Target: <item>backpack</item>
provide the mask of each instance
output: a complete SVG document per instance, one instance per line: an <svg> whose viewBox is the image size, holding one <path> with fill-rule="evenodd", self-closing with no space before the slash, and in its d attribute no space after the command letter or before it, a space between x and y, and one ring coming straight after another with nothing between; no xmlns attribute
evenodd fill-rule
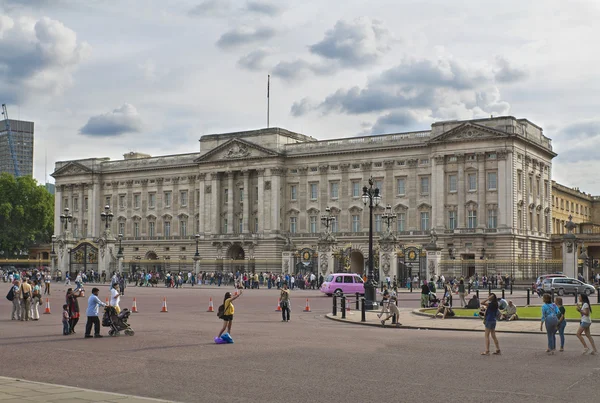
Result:
<svg viewBox="0 0 600 403"><path fill-rule="evenodd" d="M7 295L6 296L7 300L12 301L13 301L15 296L14 293L14 288L15 287L11 286L9 291Z"/></svg>
<svg viewBox="0 0 600 403"><path fill-rule="evenodd" d="M23 300L28 300L30 298L30 294L32 293L28 292L25 292L23 288L21 288L22 292L22 296Z"/></svg>
<svg viewBox="0 0 600 403"><path fill-rule="evenodd" d="M224 305L220 305L218 308L217 313L218 318L222 319L224 315L224 311L225 311Z"/></svg>

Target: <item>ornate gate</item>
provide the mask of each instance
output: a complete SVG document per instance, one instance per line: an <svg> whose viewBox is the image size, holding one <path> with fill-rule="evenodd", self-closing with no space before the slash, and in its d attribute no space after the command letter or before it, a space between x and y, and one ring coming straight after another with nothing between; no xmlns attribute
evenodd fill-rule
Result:
<svg viewBox="0 0 600 403"><path fill-rule="evenodd" d="M82 242L70 251L69 268L69 272L72 279L79 271L89 273L92 269L95 273L98 269L98 248L87 242Z"/></svg>
<svg viewBox="0 0 600 403"><path fill-rule="evenodd" d="M401 248L398 253L397 264L398 271L397 275L401 285L406 285L408 277L412 279L416 275L422 280L427 277L427 260L425 252L421 247L411 246Z"/></svg>

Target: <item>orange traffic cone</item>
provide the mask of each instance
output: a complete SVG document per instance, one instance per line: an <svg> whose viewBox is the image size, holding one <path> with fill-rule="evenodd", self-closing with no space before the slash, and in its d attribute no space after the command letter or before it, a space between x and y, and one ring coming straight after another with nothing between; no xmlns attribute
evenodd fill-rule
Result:
<svg viewBox="0 0 600 403"><path fill-rule="evenodd" d="M280 298L278 301L277 307L275 311L280 312L281 312L281 308L280 304L281 300Z"/></svg>
<svg viewBox="0 0 600 403"><path fill-rule="evenodd" d="M133 303L131 312L134 313L138 313L137 305L136 303L136 299L134 296L133 301Z"/></svg>
<svg viewBox="0 0 600 403"><path fill-rule="evenodd" d="M106 305L109 306L110 306L109 298L107 296L106 301Z"/></svg>
<svg viewBox="0 0 600 403"><path fill-rule="evenodd" d="M167 307L167 301L165 296L163 299L163 303L162 308L160 312L164 313L168 312Z"/></svg>
<svg viewBox="0 0 600 403"><path fill-rule="evenodd" d="M51 314L50 307L49 298L47 298L46 301L46 306L44 314Z"/></svg>
<svg viewBox="0 0 600 403"><path fill-rule="evenodd" d="M309 300L307 297L306 301L306 305L304 311L305 312L311 312L310 306L309 304Z"/></svg>
<svg viewBox="0 0 600 403"><path fill-rule="evenodd" d="M207 312L214 312L213 300L212 297L210 297L209 302L209 304Z"/></svg>

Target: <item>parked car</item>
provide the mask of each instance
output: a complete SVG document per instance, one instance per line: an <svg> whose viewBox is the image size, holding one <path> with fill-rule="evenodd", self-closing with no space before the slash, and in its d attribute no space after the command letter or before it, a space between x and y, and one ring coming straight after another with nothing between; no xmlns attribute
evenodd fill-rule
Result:
<svg viewBox="0 0 600 403"><path fill-rule="evenodd" d="M334 295L353 294L357 293L364 295L364 283L362 278L357 273L335 273L327 276L321 286L319 290L329 296Z"/></svg>
<svg viewBox="0 0 600 403"><path fill-rule="evenodd" d="M537 278L536 283L538 283L538 282L543 284L543 283L546 279L559 277L566 278L567 276L563 274L559 273L555 273L557 274L548 274L542 275Z"/></svg>
<svg viewBox="0 0 600 403"><path fill-rule="evenodd" d="M567 294L581 294L590 295L595 293L595 288L591 285L582 282L578 280L573 278L563 277L555 277L551 278L548 278L543 282L542 287L545 292L551 292L552 288L560 296Z"/></svg>

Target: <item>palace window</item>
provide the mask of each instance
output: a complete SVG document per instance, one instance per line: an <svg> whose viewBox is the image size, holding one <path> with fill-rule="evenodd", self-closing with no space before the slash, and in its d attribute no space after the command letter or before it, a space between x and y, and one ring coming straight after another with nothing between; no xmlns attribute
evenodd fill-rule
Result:
<svg viewBox="0 0 600 403"><path fill-rule="evenodd" d="M164 192L164 206L168 208L169 207L171 206L172 198L172 194L169 190L169 192Z"/></svg>
<svg viewBox="0 0 600 403"><path fill-rule="evenodd" d="M448 191L451 192L457 192L457 175L453 174L448 176Z"/></svg>
<svg viewBox="0 0 600 403"><path fill-rule="evenodd" d="M295 234L297 231L297 217L290 217L290 233Z"/></svg>
<svg viewBox="0 0 600 403"><path fill-rule="evenodd" d="M182 237L186 237L187 235L187 221L185 220L181 220L180 223L180 234L178 234Z"/></svg>
<svg viewBox="0 0 600 403"><path fill-rule="evenodd" d="M352 231L355 232L360 232L360 216L358 215L352 215Z"/></svg>
<svg viewBox="0 0 600 403"><path fill-rule="evenodd" d="M140 207L140 203L141 195L139 194L135 194L134 197L134 208L139 209Z"/></svg>
<svg viewBox="0 0 600 403"><path fill-rule="evenodd" d="M375 232L381 232L382 230L382 215L380 214L375 214L374 217L374 227Z"/></svg>
<svg viewBox="0 0 600 403"><path fill-rule="evenodd" d="M311 183L310 186L310 199L313 200L317 200L318 196L318 184L316 183Z"/></svg>
<svg viewBox="0 0 600 403"><path fill-rule="evenodd" d="M290 188L290 199L294 201L297 200L297 186L295 185L291 185Z"/></svg>
<svg viewBox="0 0 600 403"><path fill-rule="evenodd" d="M154 237L155 235L155 222L151 221L150 223L149 221L148 234L149 232L149 237Z"/></svg>
<svg viewBox="0 0 600 403"><path fill-rule="evenodd" d="M188 204L188 191L186 190L180 192L180 206L182 207L186 207Z"/></svg>
<svg viewBox="0 0 600 403"><path fill-rule="evenodd" d="M493 229L497 228L497 210L495 209L489 209L488 212L488 222L487 224L488 228Z"/></svg>
<svg viewBox="0 0 600 403"><path fill-rule="evenodd" d="M497 190L497 173L495 172L488 172L487 176L487 180L488 190Z"/></svg>
<svg viewBox="0 0 600 403"><path fill-rule="evenodd" d="M429 194L429 177L420 177L420 193L423 194Z"/></svg>
<svg viewBox="0 0 600 403"><path fill-rule="evenodd" d="M430 228L429 212L427 211L425 212L421 212L420 215L420 222L421 228L420 226L421 231L428 231Z"/></svg>
<svg viewBox="0 0 600 403"><path fill-rule="evenodd" d="M471 173L467 175L468 187L468 191L476 191L477 189L477 174L473 173Z"/></svg>
<svg viewBox="0 0 600 403"><path fill-rule="evenodd" d="M406 179L404 178L398 178L397 181L397 195L405 195L405 189Z"/></svg>
<svg viewBox="0 0 600 403"><path fill-rule="evenodd" d="M477 211L474 209L468 211L468 218L467 227L471 229L473 229L477 227Z"/></svg>
<svg viewBox="0 0 600 403"><path fill-rule="evenodd" d="M398 213L397 216L397 224L398 232L403 232L405 231L406 217L406 213L402 212L404 213Z"/></svg>
<svg viewBox="0 0 600 403"><path fill-rule="evenodd" d="M317 216L310 216L309 219L309 229L310 233L317 233Z"/></svg>
<svg viewBox="0 0 600 403"><path fill-rule="evenodd" d="M360 183L356 181L354 181L351 183L352 189L352 197L359 197L361 196L360 189Z"/></svg>
<svg viewBox="0 0 600 403"><path fill-rule="evenodd" d="M171 235L171 222L169 221L165 221L164 224L164 236L166 237L170 237Z"/></svg>
<svg viewBox="0 0 600 403"><path fill-rule="evenodd" d="M448 229L453 230L455 230L457 226L457 216L456 211L448 211Z"/></svg>
<svg viewBox="0 0 600 403"><path fill-rule="evenodd" d="M149 193L148 196L149 202L148 200L149 208L155 208L156 204L156 194L154 193Z"/></svg>
<svg viewBox="0 0 600 403"><path fill-rule="evenodd" d="M339 196L339 182L331 182L330 185L330 197L333 198L338 198Z"/></svg>

